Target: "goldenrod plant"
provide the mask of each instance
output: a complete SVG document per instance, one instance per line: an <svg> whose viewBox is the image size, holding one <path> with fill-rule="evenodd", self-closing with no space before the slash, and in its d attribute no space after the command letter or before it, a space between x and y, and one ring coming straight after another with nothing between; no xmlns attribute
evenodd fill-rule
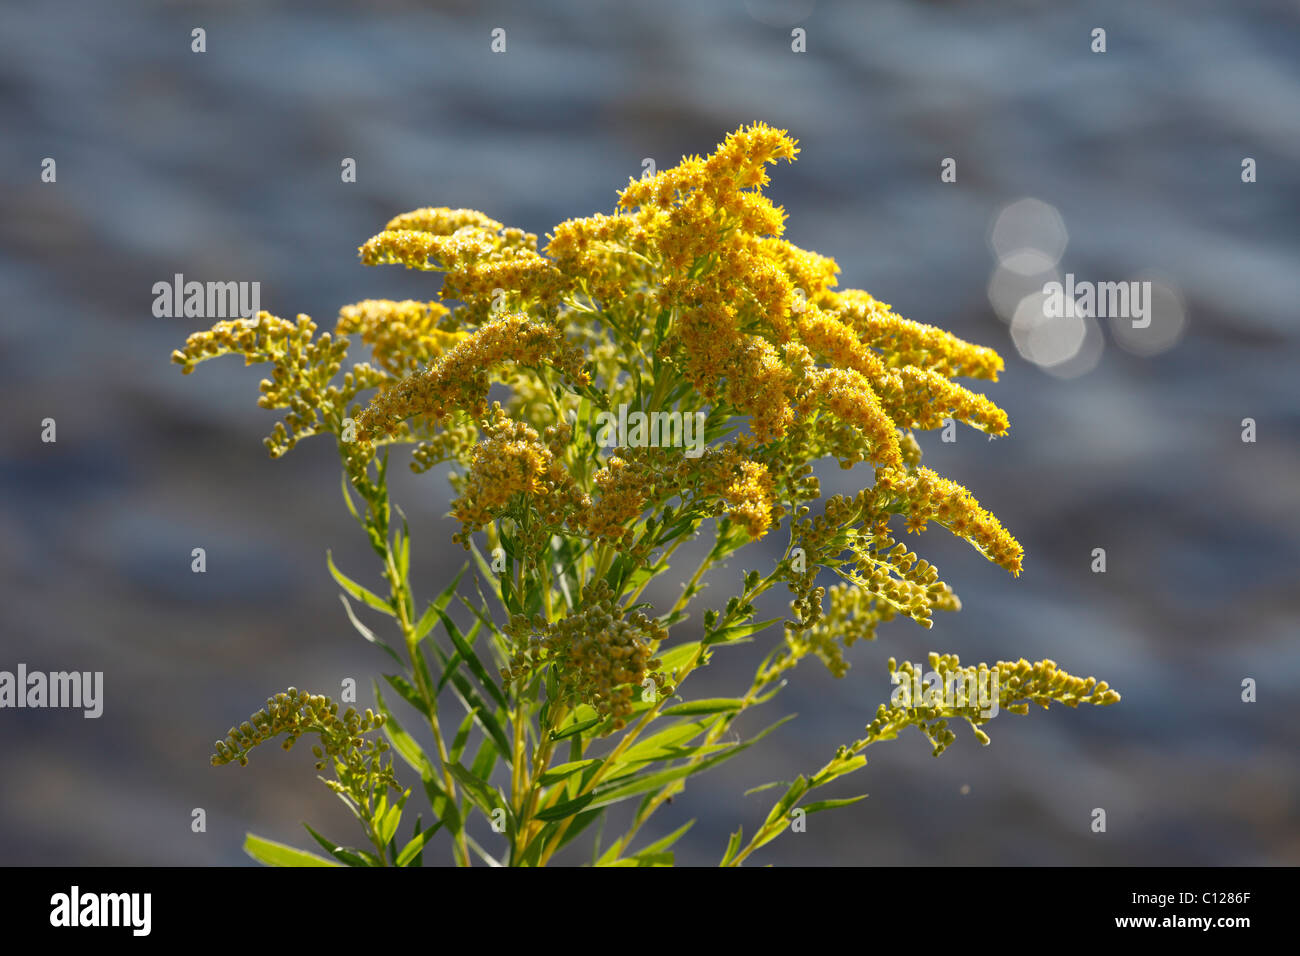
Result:
<svg viewBox="0 0 1300 956"><path fill-rule="evenodd" d="M784 721L742 739L736 719L773 699L800 661L815 655L838 677L849 669L844 651L898 615L929 629L933 612L959 609L955 592L899 538L939 524L1015 576L1021 571L1022 547L966 489L922 466L915 434L955 419L992 436L1007 433L1006 412L956 379L997 379L1001 357L937 328L902 318L863 290L837 290L837 263L782 239L785 213L764 195L768 166L799 152L787 133L760 123L733 132L713 153L628 183L613 212L559 223L541 253L535 236L466 209L424 208L398 216L359 249L362 262L444 273L438 301L365 301L342 309L332 332L264 313L192 335L173 358L187 374L201 361L228 353L271 366L258 404L287 412L265 443L276 458L310 435L333 435L342 463L343 497L378 558L384 588L371 590L328 563L353 626L394 664L374 685L375 711L338 713L337 703L290 687L218 743L213 764L242 763L260 742L317 735L317 766L355 814L366 837L362 847L345 846L308 828L324 856L250 836L245 849L267 864L421 865L439 840L455 864L542 866L585 833L595 865L666 865L690 824L638 847L646 822L697 774L734 758ZM925 665L888 662L895 690L860 737L787 788L749 840L739 828L720 852L722 865L741 865L803 815L853 803L860 797L806 801L812 792L865 765L864 749L914 725L941 754L963 720L986 745L983 725L1001 710L1024 714L1028 704L1111 704L1120 698L1102 682L1071 677L1049 660L963 667L956 656L932 654ZM406 446L415 473L449 462L465 568L431 599L418 599L411 571L411 532L386 483L392 446ZM690 676L737 645L762 640L769 651L738 697L686 698ZM750 570L734 574L738 593L694 618L706 575L745 548L774 535L783 550L751 548ZM667 607L644 600L682 544L710 534L703 558ZM822 499L813 465L830 459L864 474L859 493ZM411 821L393 752L418 776L429 813ZM756 600L780 584L792 594L788 619L757 620ZM622 833L601 839L607 807L639 799ZM364 615L388 618L394 647ZM358 339L370 357L343 367Z"/></svg>

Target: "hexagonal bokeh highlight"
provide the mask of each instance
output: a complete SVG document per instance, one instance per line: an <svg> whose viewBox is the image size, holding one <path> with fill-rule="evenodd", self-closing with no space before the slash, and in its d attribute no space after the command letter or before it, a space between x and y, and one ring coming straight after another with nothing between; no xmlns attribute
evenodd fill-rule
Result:
<svg viewBox="0 0 1300 956"><path fill-rule="evenodd" d="M995 219L989 234L989 241L1000 264L1013 271L1024 269L1041 270L1041 261L1046 258L1053 266L1059 261L1068 244L1068 233L1062 216L1054 206L1036 198L1028 197L1011 203L1002 209Z"/></svg>

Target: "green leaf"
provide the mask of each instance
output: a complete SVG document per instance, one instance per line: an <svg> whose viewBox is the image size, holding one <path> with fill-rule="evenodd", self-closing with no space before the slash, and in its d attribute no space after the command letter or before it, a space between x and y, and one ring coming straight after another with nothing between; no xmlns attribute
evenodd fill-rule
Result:
<svg viewBox="0 0 1300 956"><path fill-rule="evenodd" d="M450 681L467 713L474 713L476 721L503 755L512 753L510 744L499 722L482 697L459 671L450 667L448 657L435 643L434 648L444 666L445 675Z"/></svg>
<svg viewBox="0 0 1300 956"><path fill-rule="evenodd" d="M572 723L568 722L560 729L558 729L551 734L551 740L560 740L582 732L603 722L600 717L593 718Z"/></svg>
<svg viewBox="0 0 1300 956"><path fill-rule="evenodd" d="M806 805L802 808L807 816L808 815L825 810L851 805L864 799L869 795L864 794L857 796L848 798L830 799L814 802Z"/></svg>
<svg viewBox="0 0 1300 956"><path fill-rule="evenodd" d="M726 866L731 862L740 851L743 837L743 826L731 835L723 857L719 865Z"/></svg>
<svg viewBox="0 0 1300 956"><path fill-rule="evenodd" d="M448 763L448 769L462 786L472 801L485 815L489 820L493 820L493 815L496 810L503 810L508 834L514 831L514 817L508 802L497 790L459 763Z"/></svg>
<svg viewBox="0 0 1300 956"><path fill-rule="evenodd" d="M264 865L280 867L306 867L341 866L338 862L280 843L264 839L248 832L243 848L248 855Z"/></svg>
<svg viewBox="0 0 1300 956"><path fill-rule="evenodd" d="M640 761L671 758L681 753L681 746L707 730L716 720L715 717L702 720L676 722L655 734L636 743L626 751L620 759L620 763L635 763Z"/></svg>
<svg viewBox="0 0 1300 956"><path fill-rule="evenodd" d="M549 785L564 779L574 773L578 772L601 762L601 760L593 758L564 763L550 768L539 777L537 782L542 785Z"/></svg>
<svg viewBox="0 0 1300 956"><path fill-rule="evenodd" d="M728 760L752 746L795 715L790 715L769 726L749 740L734 745L722 752L695 763L646 774L640 774L632 781L598 789L600 798L597 806L608 805L649 790L656 790L664 785L709 769Z"/></svg>
<svg viewBox="0 0 1300 956"><path fill-rule="evenodd" d="M691 820L665 837L648 845L628 859L637 860L662 854L670 847L693 826L695 820ZM624 863L613 861L612 847L601 858L597 865L628 865Z"/></svg>
<svg viewBox="0 0 1300 956"><path fill-rule="evenodd" d="M482 597L481 588L479 596L483 603L481 608L462 596L457 595L461 604L469 610L491 633L500 634L500 629L489 613L486 599Z"/></svg>
<svg viewBox="0 0 1300 956"><path fill-rule="evenodd" d="M377 637L368 627L359 621L345 595L339 594L340 599L344 606L348 617L354 627L363 638L381 648L401 666L405 666L402 659L384 642Z"/></svg>
<svg viewBox="0 0 1300 956"><path fill-rule="evenodd" d="M724 713L738 711L746 706L746 701L736 698L714 698L693 701L669 707L661 711L661 716L675 716Z"/></svg>
<svg viewBox="0 0 1300 956"><path fill-rule="evenodd" d="M497 651L497 660L508 660L513 654L513 642L501 630L492 617L487 600L484 596L480 585L476 578L475 583L481 607L474 604L464 597L460 597L461 603L474 614L477 620L487 629L490 636L492 647ZM471 640L467 634L467 640Z"/></svg>
<svg viewBox="0 0 1300 956"><path fill-rule="evenodd" d="M504 603L500 579L475 543L471 540L471 550L481 575L486 579L499 603Z"/></svg>
<svg viewBox="0 0 1300 956"><path fill-rule="evenodd" d="M617 867L670 867L674 865L674 854L670 851L661 853L653 853L645 852L605 865Z"/></svg>
<svg viewBox="0 0 1300 956"><path fill-rule="evenodd" d="M434 625L437 621L437 613L434 605L430 604L417 622L415 629L415 637L417 642L421 640L428 635Z"/></svg>
<svg viewBox="0 0 1300 956"><path fill-rule="evenodd" d="M540 810L534 815L535 819L546 821L560 821L575 815L589 806L596 798L595 793L588 793L579 797L559 803L549 808Z"/></svg>
<svg viewBox="0 0 1300 956"><path fill-rule="evenodd" d="M463 827L463 821L454 801L450 800L445 790L437 777L431 774L422 778L422 783L434 814L437 818L437 825L445 826L453 836L459 834Z"/></svg>
<svg viewBox="0 0 1300 956"><path fill-rule="evenodd" d="M469 847L486 863L491 867L502 867L501 863L489 854L471 837L466 835L465 839Z"/></svg>
<svg viewBox="0 0 1300 956"><path fill-rule="evenodd" d="M386 717L382 730L396 751L411 767L423 776L426 772L433 773L432 764L419 745L403 728L387 706L376 682L374 686L377 704Z"/></svg>
<svg viewBox="0 0 1300 956"><path fill-rule="evenodd" d="M444 611L455 594L458 584L468 567L468 562L456 575L451 582L427 608L417 623L415 634L417 641L423 640L437 621L440 612Z"/></svg>
<svg viewBox="0 0 1300 956"><path fill-rule="evenodd" d="M499 578L499 587L502 604L510 615L519 615L525 613L516 591L513 578L513 560L512 549L508 538L502 536L501 543L507 553L506 570Z"/></svg>
<svg viewBox="0 0 1300 956"><path fill-rule="evenodd" d="M591 811L577 813L572 819L556 847L557 851L570 843L594 822L604 819L605 809L596 809ZM558 822L549 822L529 843L521 859L522 865L535 865L542 849L548 845L562 824ZM596 838L599 842L599 830Z"/></svg>
<svg viewBox="0 0 1300 956"><path fill-rule="evenodd" d="M842 776L855 771L866 765L868 759L862 755L856 755L835 760L813 778L812 786L820 787Z"/></svg>
<svg viewBox="0 0 1300 956"><path fill-rule="evenodd" d="M386 808L384 813L375 822L376 832L380 843L387 845L393 840L399 827L403 809L410 792L408 789L397 802Z"/></svg>
<svg viewBox="0 0 1300 956"><path fill-rule="evenodd" d="M341 474L342 491L348 511L355 520L364 525L364 521L360 516L356 507L352 500L351 494L349 490L349 483L346 469Z"/></svg>
<svg viewBox="0 0 1300 956"><path fill-rule="evenodd" d="M420 859L424 847L441 826L440 822L422 831L418 830L419 825L417 821L417 831L415 835L400 852L396 859L396 866L405 867L413 865L418 866L422 865Z"/></svg>
<svg viewBox="0 0 1300 956"><path fill-rule="evenodd" d="M379 860L372 854L349 847L343 847L324 837L304 822L303 825L320 846L341 862L351 867L368 867L381 865Z"/></svg>
<svg viewBox="0 0 1300 956"><path fill-rule="evenodd" d="M450 760L459 761L468 742L469 733L475 721L476 712L470 712L463 720L454 738L449 752Z"/></svg>
<svg viewBox="0 0 1300 956"><path fill-rule="evenodd" d="M783 618L774 618L766 621L735 625L717 630L707 634L703 642L706 647L722 643L734 642L747 638L768 627L781 621Z"/></svg>
<svg viewBox="0 0 1300 956"><path fill-rule="evenodd" d="M700 646L700 642L696 641L678 645L658 655L661 662L660 670L674 679L674 673L689 662L694 657L697 650Z"/></svg>
<svg viewBox="0 0 1300 956"><path fill-rule="evenodd" d="M401 533L396 535L398 542L398 549L396 561L399 579L404 582L409 580L410 558L410 538L409 529L405 516L399 507L399 514L402 519L402 526Z"/></svg>
<svg viewBox="0 0 1300 956"><path fill-rule="evenodd" d="M384 678L403 699L428 719L429 711L418 691L403 676L384 674Z"/></svg>
<svg viewBox="0 0 1300 956"><path fill-rule="evenodd" d="M481 743L471 768L472 773L481 780L489 780L500 753L494 741L486 737Z"/></svg>
<svg viewBox="0 0 1300 956"><path fill-rule="evenodd" d="M349 594L356 599L389 616L394 616L394 611L391 604L349 578L340 571L332 560L332 553L327 549L327 563L330 573L338 584Z"/></svg>
<svg viewBox="0 0 1300 956"><path fill-rule="evenodd" d="M470 644L462 634L452 619L440 609L438 615L451 638L452 642L460 656L487 692L500 707L508 709L509 705L504 695L497 684L490 676ZM480 626L476 622L475 630Z"/></svg>
<svg viewBox="0 0 1300 956"><path fill-rule="evenodd" d="M455 651L449 658L440 649L435 647L443 668L443 673L435 689L435 695L440 694L447 684L451 682L454 674L460 666L462 661L459 651Z"/></svg>
<svg viewBox="0 0 1300 956"><path fill-rule="evenodd" d="M775 803L760 829L765 828L778 819L785 817L791 808L809 789L809 781L801 774L789 787L784 795Z"/></svg>
<svg viewBox="0 0 1300 956"><path fill-rule="evenodd" d="M657 790L668 784L712 768L742 752L793 717L791 715L766 728L750 740L731 746L723 752L694 763L658 771L630 775L597 787L595 791L538 812L535 817L541 820L561 820L581 810L601 808L651 790Z"/></svg>

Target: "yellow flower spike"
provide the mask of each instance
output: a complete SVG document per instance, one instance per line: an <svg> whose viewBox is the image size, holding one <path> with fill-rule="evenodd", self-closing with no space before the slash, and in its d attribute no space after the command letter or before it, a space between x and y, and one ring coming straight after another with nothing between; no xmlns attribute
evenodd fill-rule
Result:
<svg viewBox="0 0 1300 956"><path fill-rule="evenodd" d="M565 524L586 511L590 502L555 458L554 451L542 442L537 431L524 423L510 419L498 403L483 425L485 439L475 446L469 471L461 493L453 502L451 512L462 524L462 530L453 538L469 550L469 535L505 513L519 495L524 497L526 506L538 513L542 520L536 534L540 536L562 531Z"/></svg>
<svg viewBox="0 0 1300 956"><path fill-rule="evenodd" d="M491 234L471 226L449 236L411 230L391 230L382 232L368 240L359 249L361 260L365 265L399 264L411 269L428 270L444 270L473 262L490 254L495 247Z"/></svg>
<svg viewBox="0 0 1300 956"><path fill-rule="evenodd" d="M567 345L560 330L551 324L520 315L509 315L493 321L468 335L426 369L411 375L376 397L357 420L358 437L365 441L389 434L402 420L425 414L436 421L456 410L484 411L490 380L488 371L505 362L523 366L550 365L569 380L579 383L587 382L580 352Z"/></svg>
<svg viewBox="0 0 1300 956"><path fill-rule="evenodd" d="M828 307L869 346L883 350L891 356L891 364L898 366L911 365L929 369L947 377L965 376L996 381L998 373L1003 369L1002 359L994 350L965 342L945 330L897 316L888 304L880 303L863 290L846 290L841 293L830 293L825 297Z"/></svg>
<svg viewBox="0 0 1300 956"><path fill-rule="evenodd" d="M503 225L480 212L469 209L452 209L444 207L425 207L395 216L384 228L389 231L406 230L429 233L443 236L450 235L465 227L471 227L489 232L496 232L503 229Z"/></svg>
<svg viewBox="0 0 1300 956"><path fill-rule="evenodd" d="M452 313L439 302L366 300L341 309L335 329L337 335L357 334L366 345L370 346L376 362L388 375L400 378L424 366L442 354L462 338L465 334L440 328L440 323Z"/></svg>

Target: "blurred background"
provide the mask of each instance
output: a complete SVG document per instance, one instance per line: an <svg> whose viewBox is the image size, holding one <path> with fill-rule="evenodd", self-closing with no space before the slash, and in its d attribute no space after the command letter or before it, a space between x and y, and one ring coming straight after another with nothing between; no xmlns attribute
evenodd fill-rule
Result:
<svg viewBox="0 0 1300 956"><path fill-rule="evenodd" d="M207 766L213 740L288 684L334 693L353 676L365 707L386 660L349 628L324 562L329 548L343 571L376 586L370 551L341 505L333 445L311 442L272 462L259 443L276 418L255 406L262 370L229 358L183 378L168 357L203 321L153 317L153 283L172 279L260 281L262 308L331 325L340 305L371 297L433 298L437 276L359 266L355 249L394 214L423 205L467 206L542 235L562 219L606 210L648 156L662 169L755 119L790 130L803 148L798 163L775 168L771 195L788 210L788 239L839 260L842 287L865 288L903 314L1000 350L1008 369L986 392L1010 413L1011 436L994 442L961 425L951 445L924 434L925 464L964 484L1026 545L1026 571L1015 580L939 529L914 544L964 599L929 632L899 620L850 652L851 672L836 681L813 659L743 729L799 713L760 746L697 779L643 831L648 841L695 817L678 862L714 864L737 824L752 832L774 799L746 788L814 770L866 725L891 690L883 661L951 650L967 661L1051 657L1070 672L1107 679L1124 697L1116 707L1001 716L982 749L966 733L937 761L919 733L868 750L869 765L825 795L871 794L760 850L754 864L1294 864L1300 860L1300 643L1300 415L1296 308L1300 254L1300 38L1297 3L1099 2L1071 5L808 0L496 3L45 2L0 6L0 374L0 483L0 670L103 670L106 704L98 721L67 710L0 710L0 864L250 864L239 848L246 831L306 847L303 819L345 843L358 839L343 806L316 780L309 751L256 751L249 768ZM460 566L444 469L419 478L395 467L395 495L418 530L413 568L427 598ZM1045 322L1034 293L1070 272L1080 281L1152 280L1155 312L1147 330L1102 318ZM716 658L688 687L694 697L742 690L765 643ZM701 608L722 602L757 556L714 573ZM853 492L872 479L859 469L827 471L823 490ZM660 598L694 567L685 548ZM1091 832L1092 808L1107 810L1107 833ZM339 181L344 157L357 160L357 182ZM57 443L41 442L42 419L57 420ZM194 547L206 549L207 573L191 573ZM40 181L44 158L57 160L57 182ZM1246 677L1258 681L1258 702L1241 702ZM193 28L206 29L206 53L191 52ZM193 808L206 810L207 832L191 832ZM944 159L956 159L956 183L940 182ZM506 53L489 50L496 27L506 30ZM806 53L792 52L793 28L806 30ZM1256 421L1257 442L1242 442L1243 418ZM1106 573L1092 572L1094 548L1106 549ZM1242 183L1247 156L1259 181Z"/></svg>

